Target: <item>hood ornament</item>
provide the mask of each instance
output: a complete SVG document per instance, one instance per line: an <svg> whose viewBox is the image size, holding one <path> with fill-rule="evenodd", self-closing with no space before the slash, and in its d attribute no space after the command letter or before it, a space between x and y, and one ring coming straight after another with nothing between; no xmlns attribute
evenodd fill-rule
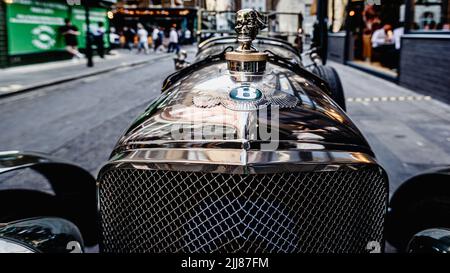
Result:
<svg viewBox="0 0 450 273"><path fill-rule="evenodd" d="M238 48L234 51L226 53L225 58L228 62L228 70L233 73L238 72L246 74L261 74L265 71L266 63L268 57L267 53L260 52L252 45L252 41L255 39L259 32L267 26L263 16L257 11L253 9L241 9L236 14L235 30L237 34L237 39L239 43Z"/></svg>
<svg viewBox="0 0 450 273"><path fill-rule="evenodd" d="M251 9L244 9L237 12L236 17L235 30L238 35L237 38L240 45L236 51L241 52L256 52L257 50L252 46L252 42L256 37L258 35L259 31L267 27L267 26L261 14L255 10Z"/></svg>

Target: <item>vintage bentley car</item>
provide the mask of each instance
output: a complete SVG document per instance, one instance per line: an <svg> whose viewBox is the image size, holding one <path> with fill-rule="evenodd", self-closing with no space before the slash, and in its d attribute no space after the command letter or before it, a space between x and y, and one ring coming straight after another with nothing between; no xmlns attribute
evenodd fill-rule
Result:
<svg viewBox="0 0 450 273"><path fill-rule="evenodd" d="M89 246L99 244L100 252L141 252L160 253L183 252L207 253L214 252L277 253L359 253L384 251L388 205L388 179L364 137L345 112L345 101L338 76L333 69L322 65L313 55L313 67L307 69L303 56L285 41L257 36L258 30L264 27L264 21L255 10L240 10L236 17L237 37L214 38L200 43L195 62L169 76L164 82L161 93L131 125L119 140L96 180L76 166L36 153L6 152L0 154L0 174L30 167L47 177L55 194L23 190L0 190L0 252L78 252ZM400 226L415 217L401 213L405 219L395 224L395 246L404 248L416 232L429 228L445 227L445 220L429 226L421 225L406 231ZM413 244L420 252L432 248L430 241L423 243L423 238L445 238L446 230L423 232ZM446 248L443 242L438 249Z"/></svg>

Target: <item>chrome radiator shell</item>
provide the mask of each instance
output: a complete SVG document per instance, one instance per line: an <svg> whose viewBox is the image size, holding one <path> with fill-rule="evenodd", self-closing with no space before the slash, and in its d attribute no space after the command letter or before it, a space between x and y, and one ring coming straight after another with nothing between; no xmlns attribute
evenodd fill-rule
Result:
<svg viewBox="0 0 450 273"><path fill-rule="evenodd" d="M301 61L295 52L282 42L261 38L260 49L268 49L279 56L267 59L265 72L261 74L237 76L229 71L224 55L235 39L212 40L199 46L197 61L188 68L170 75L163 84L162 92L136 119L119 139L112 152L109 160L101 170L98 179L98 195L102 234L101 250L107 252L231 252L262 253L268 252L349 253L367 252L366 247L378 244L384 250L383 228L388 196L388 179L383 169L377 164L373 151L355 124L331 97L326 82L295 63ZM231 95L242 87L247 87L259 94L253 102L239 102ZM270 138L262 137L270 131Z"/></svg>
<svg viewBox="0 0 450 273"><path fill-rule="evenodd" d="M124 167L111 168L103 172L99 180L99 198L102 234L101 250L105 252L134 253L166 253L181 252L208 253L212 252L279 253L364 253L369 242L374 241L383 246L383 229L386 210L387 188L384 171L376 165L353 165L333 171L313 171L252 174L241 174L144 169Z"/></svg>

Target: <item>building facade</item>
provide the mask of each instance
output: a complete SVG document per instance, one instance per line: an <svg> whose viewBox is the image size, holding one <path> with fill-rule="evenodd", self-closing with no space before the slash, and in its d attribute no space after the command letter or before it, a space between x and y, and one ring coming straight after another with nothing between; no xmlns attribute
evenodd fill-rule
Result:
<svg viewBox="0 0 450 273"><path fill-rule="evenodd" d="M64 25L64 21L67 17L71 20L73 25L77 26L81 34L78 37L78 41L79 47L83 50L86 44L87 27L84 7L77 3L71 4L64 0L50 0L46 1L32 0L0 0L0 67L5 67L33 63L43 62L69 58L71 55L66 52L63 38L58 29ZM97 22L103 22L107 29L109 21L107 15L108 8L112 4L111 1L93 1L90 5L90 29L97 27ZM109 47L109 41L105 36L105 46Z"/></svg>
<svg viewBox="0 0 450 273"><path fill-rule="evenodd" d="M395 82L418 92L429 95L446 102L450 102L450 79L449 75L450 51L450 11L449 0L381 0L378 4L373 1L344 1L334 0L333 5L329 5L329 19L330 25L328 59L346 64Z"/></svg>

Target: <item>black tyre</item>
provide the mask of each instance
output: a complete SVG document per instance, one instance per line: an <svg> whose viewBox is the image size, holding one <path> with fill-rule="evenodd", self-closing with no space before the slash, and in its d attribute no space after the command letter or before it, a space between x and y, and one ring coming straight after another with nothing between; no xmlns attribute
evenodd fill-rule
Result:
<svg viewBox="0 0 450 273"><path fill-rule="evenodd" d="M319 66L314 67L313 72L324 80L329 84L332 97L333 100L345 111L346 111L346 106L345 97L341 81L338 74L334 68L327 66L319 65Z"/></svg>
<svg viewBox="0 0 450 273"><path fill-rule="evenodd" d="M402 184L399 188L393 195L390 201L390 209L387 216L386 229L386 240L399 251L404 252L410 239L418 232L432 228L450 228L450 184L448 183L450 175L441 173L431 173L417 176Z"/></svg>

